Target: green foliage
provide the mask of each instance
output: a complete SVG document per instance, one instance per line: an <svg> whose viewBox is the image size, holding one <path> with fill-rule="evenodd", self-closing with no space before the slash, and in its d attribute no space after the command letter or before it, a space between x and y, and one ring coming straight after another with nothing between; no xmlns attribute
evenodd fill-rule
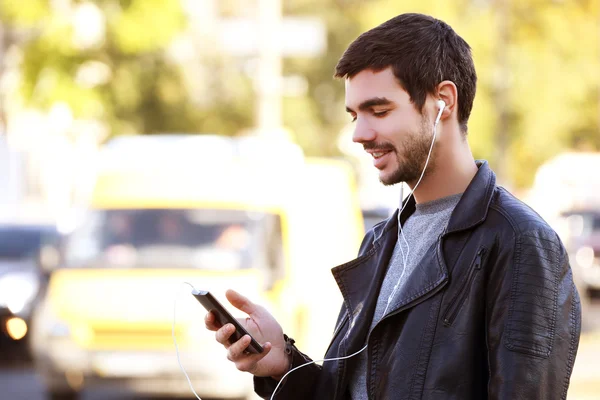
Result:
<svg viewBox="0 0 600 400"><path fill-rule="evenodd" d="M110 36L114 42L115 47L123 54L137 54L161 50L170 43L174 35L180 32L184 26L185 19L179 2L171 0L129 0L120 2L124 6L122 12L118 12L108 21Z"/></svg>
<svg viewBox="0 0 600 400"><path fill-rule="evenodd" d="M27 6L24 6L22 0L0 0L0 15L3 23L10 22L14 25L21 27L26 27L36 24L41 19L48 15L49 7L47 0L27 0Z"/></svg>
<svg viewBox="0 0 600 400"><path fill-rule="evenodd" d="M17 7L17 1L4 0L1 4L3 22L11 29L20 29L25 23L29 29L26 40L21 44L23 52L21 91L28 106L44 109L48 109L57 102L65 102L70 106L76 118L98 119L107 123L113 135L120 134L167 132L197 132L203 129L203 117L205 111L193 105L180 66L168 59L166 52L169 45L186 27L186 21L180 2L168 0L103 0L92 2L99 7L106 21L106 37L99 45L82 48L76 44L73 18L70 12L53 7L50 0L28 1L28 7ZM108 70L109 78L105 81L90 85L82 82L79 76L83 67L91 62L102 65ZM72 7L83 2L71 2ZM226 132L232 134L238 126Z"/></svg>
<svg viewBox="0 0 600 400"><path fill-rule="evenodd" d="M337 61L351 41L361 33L402 12L424 12L445 20L471 45L479 78L477 95L469 125L469 141L476 158L487 158L495 169L506 161L506 175L501 177L501 182L521 187L530 185L537 166L565 149L600 150L600 83L599 4L597 0L560 1L532 0L459 0L450 2L413 0L283 0L283 15L320 17L327 26L327 51L319 58L285 58L283 75L301 75L308 81L307 95L283 98L284 123L309 155L339 156L337 142L339 132L350 123L344 109L344 84L332 78ZM21 44L23 52L21 92L28 105L47 109L60 100L70 105L76 117L100 119L108 123L113 134L172 132L205 132L236 135L255 125L255 97L253 79L252 57L236 57L222 53L211 43L198 42L202 60L193 65L174 61L167 56L169 47L189 27L181 2L173 0L98 0L94 2L101 10L106 20L106 38L102 44L83 49L75 44L73 21L50 0L27 0L27 8L18 0L0 0L0 12L5 28L27 33ZM84 85L79 78L82 67L91 62L107 66L110 77L95 85ZM228 0L218 3L220 16L251 16L252 6L244 0ZM501 34L502 4L506 6L507 36L503 42ZM507 103L500 102L504 92Z"/></svg>

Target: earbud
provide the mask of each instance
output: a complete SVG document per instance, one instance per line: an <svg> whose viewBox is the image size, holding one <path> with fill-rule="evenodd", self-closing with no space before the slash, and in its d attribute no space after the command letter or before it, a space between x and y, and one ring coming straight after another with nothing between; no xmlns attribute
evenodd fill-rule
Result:
<svg viewBox="0 0 600 400"><path fill-rule="evenodd" d="M442 100L441 99L436 102L438 106L439 110L435 121L434 123L435 127L439 122L444 109L445 109L446 103Z"/></svg>

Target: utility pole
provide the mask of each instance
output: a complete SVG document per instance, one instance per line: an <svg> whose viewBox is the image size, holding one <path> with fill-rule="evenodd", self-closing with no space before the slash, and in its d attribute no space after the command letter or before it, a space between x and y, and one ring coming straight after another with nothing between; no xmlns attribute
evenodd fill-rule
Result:
<svg viewBox="0 0 600 400"><path fill-rule="evenodd" d="M497 165L495 169L502 184L510 186L510 182L508 174L508 157L507 157L509 141L509 116L508 109L509 105L508 92L510 84L508 79L510 79L508 58L510 5L508 0L496 0L498 24L498 42L496 64L497 72L495 81L494 96L495 109L497 110L498 119L496 133L496 145L495 158Z"/></svg>
<svg viewBox="0 0 600 400"><path fill-rule="evenodd" d="M282 120L282 61L280 40L281 32L282 9L281 0L258 0L258 49L259 57L256 90L257 97L256 102L257 126L259 135L270 136L281 134Z"/></svg>

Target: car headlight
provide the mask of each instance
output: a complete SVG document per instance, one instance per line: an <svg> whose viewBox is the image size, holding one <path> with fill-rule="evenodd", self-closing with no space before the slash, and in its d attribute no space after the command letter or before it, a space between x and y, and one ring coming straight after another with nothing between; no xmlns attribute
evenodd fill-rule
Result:
<svg viewBox="0 0 600 400"><path fill-rule="evenodd" d="M585 246L577 250L576 255L576 260L579 265L584 268L589 268L593 266L594 258L594 250L590 247Z"/></svg>
<svg viewBox="0 0 600 400"><path fill-rule="evenodd" d="M29 272L16 272L14 273L10 273L0 276L0 305L6 306L13 314L17 314L24 310L36 296L39 288L39 278L35 273Z"/></svg>

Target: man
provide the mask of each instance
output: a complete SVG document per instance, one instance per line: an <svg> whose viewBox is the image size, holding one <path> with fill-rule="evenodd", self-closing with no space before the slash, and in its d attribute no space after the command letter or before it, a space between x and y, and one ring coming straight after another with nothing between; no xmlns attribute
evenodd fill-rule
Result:
<svg viewBox="0 0 600 400"><path fill-rule="evenodd" d="M357 259L332 270L345 300L330 344L322 367L311 363L280 379L290 370L311 361L298 351L271 315L236 292L227 291L229 302L249 315L243 324L266 349L262 354L246 354L249 336L229 344L232 326L218 327L210 313L206 317L207 328L216 331L216 339L228 349L228 357L238 369L254 373L256 393L269 399L280 382L275 399L565 399L579 341L581 313L578 294L574 286L566 252L556 233L536 213L495 184L495 175L485 161L475 162L466 139L468 121L475 93L476 76L469 45L444 22L419 14L402 14L359 36L349 47L336 67L336 76L345 79L347 109L356 125L353 139L372 155L382 183L388 185L405 182L414 192L395 215L367 232Z"/></svg>

